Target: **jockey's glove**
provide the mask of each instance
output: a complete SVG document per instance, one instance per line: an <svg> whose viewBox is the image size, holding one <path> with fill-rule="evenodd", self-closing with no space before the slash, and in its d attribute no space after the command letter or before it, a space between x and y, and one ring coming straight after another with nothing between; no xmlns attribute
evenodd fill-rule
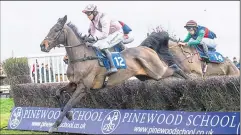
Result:
<svg viewBox="0 0 241 135"><path fill-rule="evenodd" d="M86 47L90 47L94 44L93 43L86 42Z"/></svg>
<svg viewBox="0 0 241 135"><path fill-rule="evenodd" d="M85 37L85 39L84 39L86 42L93 43L97 41L98 40L97 37L91 37L93 36L89 37Z"/></svg>

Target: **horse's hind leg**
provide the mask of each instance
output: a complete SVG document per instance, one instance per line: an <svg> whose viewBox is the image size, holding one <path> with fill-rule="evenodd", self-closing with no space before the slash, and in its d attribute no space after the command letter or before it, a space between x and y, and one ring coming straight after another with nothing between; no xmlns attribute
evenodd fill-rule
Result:
<svg viewBox="0 0 241 135"><path fill-rule="evenodd" d="M232 67L231 63L228 67L227 72L226 74L232 76L239 76L240 74L240 70L236 67L233 65Z"/></svg>
<svg viewBox="0 0 241 135"><path fill-rule="evenodd" d="M159 74L156 72L155 71L152 67L148 64L147 63L144 59L140 58L136 58L137 62L138 60L139 62L142 66L142 67L144 70L147 76L155 80L159 80L163 77L161 76L165 73L162 74Z"/></svg>

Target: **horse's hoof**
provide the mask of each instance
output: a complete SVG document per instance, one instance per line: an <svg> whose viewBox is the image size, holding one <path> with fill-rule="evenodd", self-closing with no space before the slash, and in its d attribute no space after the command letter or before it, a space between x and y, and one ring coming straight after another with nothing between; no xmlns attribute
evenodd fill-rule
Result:
<svg viewBox="0 0 241 135"><path fill-rule="evenodd" d="M71 112L67 112L66 117L69 121L71 121L73 116L73 113Z"/></svg>
<svg viewBox="0 0 241 135"><path fill-rule="evenodd" d="M51 133L59 131L57 130L59 129L55 127L51 127L48 132Z"/></svg>

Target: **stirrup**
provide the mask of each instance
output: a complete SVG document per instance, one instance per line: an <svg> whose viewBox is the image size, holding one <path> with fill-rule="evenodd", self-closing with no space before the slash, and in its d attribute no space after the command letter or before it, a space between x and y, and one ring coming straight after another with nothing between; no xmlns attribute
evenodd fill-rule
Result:
<svg viewBox="0 0 241 135"><path fill-rule="evenodd" d="M208 59L210 59L209 56L203 56L202 59L207 62L211 61Z"/></svg>
<svg viewBox="0 0 241 135"><path fill-rule="evenodd" d="M104 74L106 75L109 75L117 72L118 71L117 68L115 68L113 69L106 70L108 71Z"/></svg>

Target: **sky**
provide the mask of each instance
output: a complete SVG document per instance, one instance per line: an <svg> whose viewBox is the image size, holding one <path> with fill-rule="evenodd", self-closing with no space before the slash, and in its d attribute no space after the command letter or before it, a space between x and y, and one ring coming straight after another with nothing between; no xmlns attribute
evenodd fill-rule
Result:
<svg viewBox="0 0 241 135"><path fill-rule="evenodd" d="M122 21L132 28L131 34L135 39L133 43L126 45L129 47L134 47L139 45L145 38L149 28L160 25L172 32L182 39L186 36L187 32L183 27L188 20L194 20L199 24L208 28L217 34L217 51L230 58L236 57L239 58L240 52L240 1L96 1L19 1L1 1L1 61L13 56L16 57L20 57L24 56L29 57L48 55L45 53L40 51L40 44L51 28L57 22L58 18L67 15L68 20L75 24L82 33L86 34L90 22L87 17L81 12L85 7L88 4L92 3L97 5L99 11L109 14L114 19ZM55 48L55 50L51 50L50 54L65 53L65 49L61 48Z"/></svg>

